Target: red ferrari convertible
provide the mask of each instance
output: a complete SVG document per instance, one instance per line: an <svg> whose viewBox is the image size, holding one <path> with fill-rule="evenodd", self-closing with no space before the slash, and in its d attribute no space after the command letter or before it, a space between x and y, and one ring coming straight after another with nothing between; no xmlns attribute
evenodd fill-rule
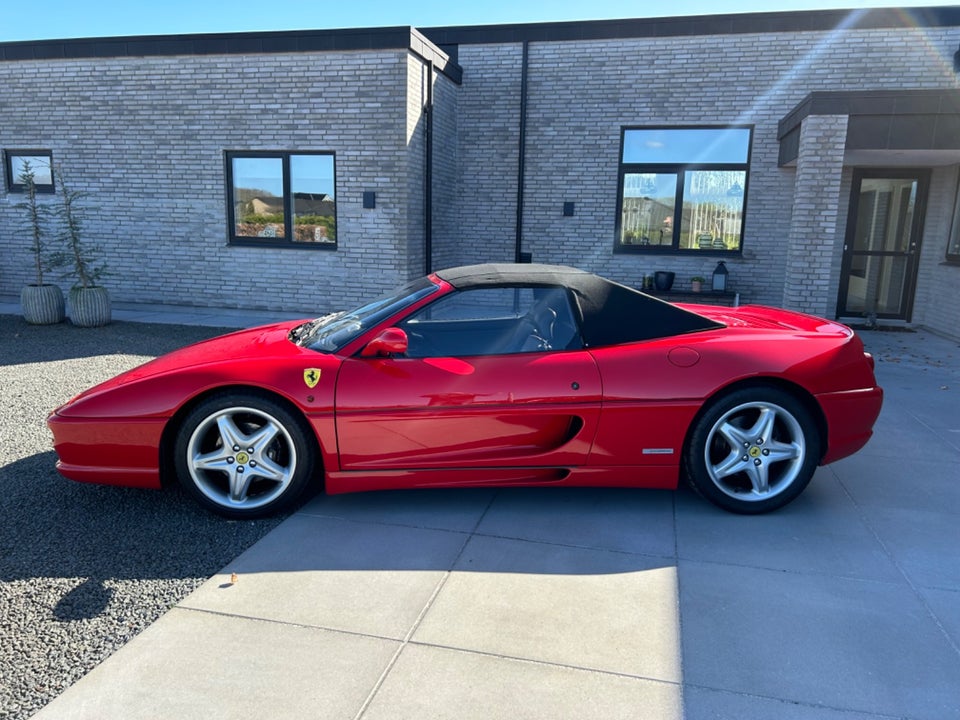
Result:
<svg viewBox="0 0 960 720"><path fill-rule="evenodd" d="M416 487L551 485L675 488L683 475L712 503L736 513L761 513L781 507L800 495L818 466L852 454L868 441L883 401L870 356L850 328L819 318L761 306L731 308L671 304L589 273L565 266L474 265L436 272L356 310L237 332L175 351L81 393L49 416L60 473L74 480L154 488L174 477L208 509L233 519L262 516L294 504L320 476L328 493Z"/></svg>

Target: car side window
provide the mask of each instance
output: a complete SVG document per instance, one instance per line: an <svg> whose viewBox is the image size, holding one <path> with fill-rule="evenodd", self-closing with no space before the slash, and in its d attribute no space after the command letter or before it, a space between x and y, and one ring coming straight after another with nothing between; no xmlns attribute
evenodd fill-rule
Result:
<svg viewBox="0 0 960 720"><path fill-rule="evenodd" d="M433 357L490 355L552 351L582 348L579 330L567 290L559 287L493 287L462 290L443 297L404 320L399 326L408 334L408 357Z"/></svg>

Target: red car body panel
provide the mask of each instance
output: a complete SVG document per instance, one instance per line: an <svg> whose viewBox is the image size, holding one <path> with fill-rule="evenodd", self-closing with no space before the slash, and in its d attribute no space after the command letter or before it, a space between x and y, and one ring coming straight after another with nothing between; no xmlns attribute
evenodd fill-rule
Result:
<svg viewBox="0 0 960 720"><path fill-rule="evenodd" d="M334 353L319 352L292 342L288 336L299 323L289 322L238 332L178 350L85 391L49 416L60 473L75 480L145 487L161 486L161 454L183 414L202 397L221 389L250 388L281 397L302 413L315 432L328 493L404 487L549 484L671 488L677 486L687 432L707 400L733 386L760 381L788 386L810 400L825 430L824 463L852 454L868 441L883 399L861 341L847 327L818 318L764 307L725 308L681 306L724 326L644 341L574 350L463 357L360 357L360 350L384 329L456 288L435 277L436 292L377 324Z"/></svg>
<svg viewBox="0 0 960 720"><path fill-rule="evenodd" d="M579 351L562 353L535 353L465 358L347 359L341 367L337 395L337 422L341 470L473 467L522 466L577 466L586 462L597 426L602 396L600 376L590 352Z"/></svg>

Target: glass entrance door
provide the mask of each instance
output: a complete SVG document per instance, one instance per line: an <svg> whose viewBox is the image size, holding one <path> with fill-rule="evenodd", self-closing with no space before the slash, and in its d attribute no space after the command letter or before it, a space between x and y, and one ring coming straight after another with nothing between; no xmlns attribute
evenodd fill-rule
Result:
<svg viewBox="0 0 960 720"><path fill-rule="evenodd" d="M842 266L837 313L839 317L862 317L871 320L879 318L910 320L912 309L929 175L929 170L857 170L854 175Z"/></svg>

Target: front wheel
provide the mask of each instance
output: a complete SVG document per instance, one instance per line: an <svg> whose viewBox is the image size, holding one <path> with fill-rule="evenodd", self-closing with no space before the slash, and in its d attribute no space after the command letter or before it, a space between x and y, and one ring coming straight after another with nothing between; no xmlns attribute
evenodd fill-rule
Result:
<svg viewBox="0 0 960 720"><path fill-rule="evenodd" d="M794 396L778 388L763 387L738 390L715 401L699 419L690 437L684 460L689 480L697 491L715 504L729 511L744 514L758 514L778 509L795 499L810 482L821 457L821 442L815 421L808 409Z"/></svg>
<svg viewBox="0 0 960 720"><path fill-rule="evenodd" d="M304 420L272 398L252 393L231 392L212 396L193 409L181 424L176 438L174 462L178 479L187 491L201 504L216 513L232 519L249 519L267 516L289 507L303 495L313 476L315 454L312 440Z"/></svg>

